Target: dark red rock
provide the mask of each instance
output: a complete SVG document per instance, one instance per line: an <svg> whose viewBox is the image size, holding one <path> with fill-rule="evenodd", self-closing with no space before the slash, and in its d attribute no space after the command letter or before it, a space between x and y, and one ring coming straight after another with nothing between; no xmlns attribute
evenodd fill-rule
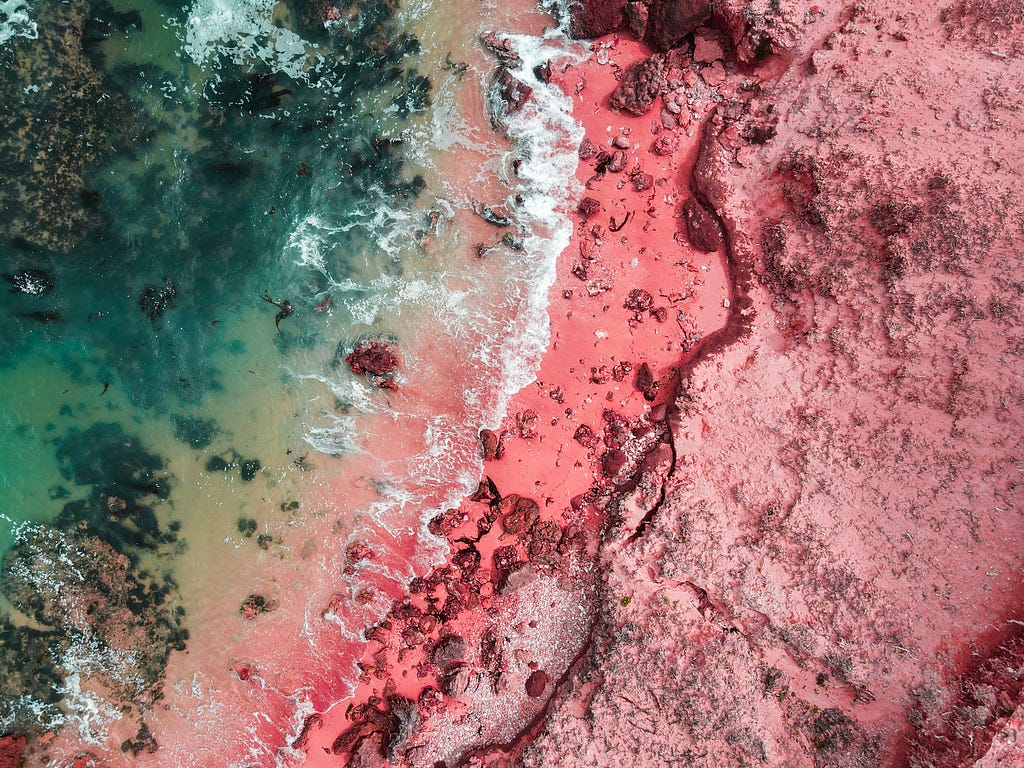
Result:
<svg viewBox="0 0 1024 768"><path fill-rule="evenodd" d="M575 440L585 447L591 447L596 444L597 438L592 428L585 424L581 424L575 431L573 438Z"/></svg>
<svg viewBox="0 0 1024 768"><path fill-rule="evenodd" d="M616 412L611 410L605 410L603 414L605 425L603 439L605 445L609 448L619 448L629 441L631 433L630 425L628 419Z"/></svg>
<svg viewBox="0 0 1024 768"><path fill-rule="evenodd" d="M519 434L523 439L535 439L539 435L537 427L539 420L539 416L533 409L527 409L516 414L516 421Z"/></svg>
<svg viewBox="0 0 1024 768"><path fill-rule="evenodd" d="M538 521L540 514L540 508L535 500L527 498L521 498L511 494L499 503L499 509L502 513L502 526L506 534L517 535L531 528Z"/></svg>
<svg viewBox="0 0 1024 768"><path fill-rule="evenodd" d="M464 660L467 648L467 643L460 635L446 634L439 639L431 650L431 660L438 668L443 670L456 663Z"/></svg>
<svg viewBox="0 0 1024 768"><path fill-rule="evenodd" d="M428 524L428 530L436 536L443 537L448 536L451 532L464 524L468 521L468 516L458 508L451 508L432 518Z"/></svg>
<svg viewBox="0 0 1024 768"><path fill-rule="evenodd" d="M578 205L577 210L580 215L585 219L588 219L597 214L602 208L601 202L594 198L588 197L584 197Z"/></svg>
<svg viewBox="0 0 1024 768"><path fill-rule="evenodd" d="M443 607L439 615L440 620L445 623L455 620L465 608L464 602L456 595L450 594L446 599Z"/></svg>
<svg viewBox="0 0 1024 768"><path fill-rule="evenodd" d="M500 494L495 483L489 476L486 476L478 485L477 491L470 497L472 501L479 502L486 502L488 503L495 502L500 499Z"/></svg>
<svg viewBox="0 0 1024 768"><path fill-rule="evenodd" d="M453 668L442 676L439 682L440 689L446 696L455 697L459 696L465 693L468 688L470 680L470 670L464 665L460 665Z"/></svg>
<svg viewBox="0 0 1024 768"><path fill-rule="evenodd" d="M653 185L653 175L638 171L630 175L631 182L635 191L640 192L650 189Z"/></svg>
<svg viewBox="0 0 1024 768"><path fill-rule="evenodd" d="M353 564L373 557L373 552L368 546L360 542L352 542L346 548L346 562Z"/></svg>
<svg viewBox="0 0 1024 768"><path fill-rule="evenodd" d="M505 113L513 113L520 110L532 93L532 88L516 78L507 67L500 67L495 77L495 82L497 93Z"/></svg>
<svg viewBox="0 0 1024 768"><path fill-rule="evenodd" d="M624 302L624 308L634 312L643 312L651 309L653 305L653 296L646 290L637 288L631 290L627 298Z"/></svg>
<svg viewBox="0 0 1024 768"><path fill-rule="evenodd" d="M532 698L538 698L543 694L547 687L549 680L549 675L543 670L535 670L528 678L525 684L526 694Z"/></svg>
<svg viewBox="0 0 1024 768"><path fill-rule="evenodd" d="M706 252L717 251L721 244L721 234L718 223L708 210L694 198L688 198L683 206L683 211L688 240L697 248Z"/></svg>
<svg viewBox="0 0 1024 768"><path fill-rule="evenodd" d="M636 62L627 69L618 85L609 98L609 102L614 108L624 110L638 116L646 114L651 108L655 100L667 89L666 68L666 57L662 54L655 54L640 62Z"/></svg>
<svg viewBox="0 0 1024 768"><path fill-rule="evenodd" d="M616 149L612 154L611 158L604 168L611 173L620 173L625 169L627 162L627 157L626 152L620 149Z"/></svg>
<svg viewBox="0 0 1024 768"><path fill-rule="evenodd" d="M678 148L678 138L675 133L665 132L652 144L651 151L655 154L661 156L667 156L673 154Z"/></svg>
<svg viewBox="0 0 1024 768"><path fill-rule="evenodd" d="M494 460L499 458L503 452L500 440L496 433L488 429L484 429L480 431L479 436L484 460Z"/></svg>
<svg viewBox="0 0 1024 768"><path fill-rule="evenodd" d="M603 474L608 477L613 477L620 471L627 461L627 456L622 450L615 448L605 452L602 457L601 461Z"/></svg>
<svg viewBox="0 0 1024 768"><path fill-rule="evenodd" d="M559 546L562 536L562 528L556 521L548 520L539 522L531 531L528 549L529 559L534 562L545 565L555 565L559 559L557 555Z"/></svg>
<svg viewBox="0 0 1024 768"><path fill-rule="evenodd" d="M499 574L503 574L508 572L520 562L516 547L511 545L497 547L493 553L493 558L495 571Z"/></svg>
<svg viewBox="0 0 1024 768"><path fill-rule="evenodd" d="M391 345L375 341L371 342L364 341L345 358L353 373L362 376L369 376L375 380L377 384L383 388L393 388L393 376L399 365L399 359Z"/></svg>
<svg viewBox="0 0 1024 768"><path fill-rule="evenodd" d="M549 61L546 61L533 67L533 73L539 82L545 83L545 84L550 82L552 75L552 69Z"/></svg>
<svg viewBox="0 0 1024 768"><path fill-rule="evenodd" d="M514 50L510 39L499 35L494 32L488 32L479 37L481 44L491 53L496 57L503 66L515 69L521 66L522 60Z"/></svg>
<svg viewBox="0 0 1024 768"><path fill-rule="evenodd" d="M584 138L581 142L578 151L579 158L582 160L587 160L595 157L598 153L598 147L588 138Z"/></svg>
<svg viewBox="0 0 1024 768"><path fill-rule="evenodd" d="M656 398L659 387L659 383L646 361L639 366L637 373L635 384L637 389L643 393L646 400L652 401Z"/></svg>
<svg viewBox="0 0 1024 768"><path fill-rule="evenodd" d="M572 37L579 38L596 38L617 30L623 27L625 0L571 0L569 7L570 20L569 27L569 32Z"/></svg>
<svg viewBox="0 0 1024 768"><path fill-rule="evenodd" d="M655 50L667 51L680 43L684 37L695 29L701 22L710 17L713 3L708 0L653 0L649 6L646 30L646 42Z"/></svg>
<svg viewBox="0 0 1024 768"><path fill-rule="evenodd" d="M480 553L474 548L467 548L455 554L452 559L452 563L461 570L463 574L468 575L474 573L479 569L480 561Z"/></svg>

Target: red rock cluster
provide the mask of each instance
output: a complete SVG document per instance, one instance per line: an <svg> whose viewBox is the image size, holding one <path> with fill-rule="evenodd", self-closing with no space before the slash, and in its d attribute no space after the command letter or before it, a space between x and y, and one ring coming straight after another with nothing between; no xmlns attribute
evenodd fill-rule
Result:
<svg viewBox="0 0 1024 768"><path fill-rule="evenodd" d="M391 344L374 341L363 341L344 359L355 375L368 376L380 387L386 389L394 389L398 387L394 377L400 363L396 350Z"/></svg>

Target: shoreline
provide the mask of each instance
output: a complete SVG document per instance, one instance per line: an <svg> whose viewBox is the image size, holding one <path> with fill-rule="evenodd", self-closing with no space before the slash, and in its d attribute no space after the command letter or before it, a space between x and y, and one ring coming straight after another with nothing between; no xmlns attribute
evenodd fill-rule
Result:
<svg viewBox="0 0 1024 768"><path fill-rule="evenodd" d="M517 751L523 733L540 724L554 690L586 652L600 590L593 563L616 496L635 486L634 473L664 458L674 383L680 361L724 320L728 298L722 250L703 251L687 245L679 185L699 145L699 134L679 131L678 147L659 155L651 145L677 133L665 127L652 136L649 118L615 113L601 105L616 86L616 68L650 52L636 42L608 40L600 57L552 69L551 80L574 99L574 112L596 152L620 153L620 168L594 174L603 157L584 149L576 173L582 192L575 211L573 239L557 261L557 276L548 296L552 339L535 381L513 397L500 430L481 432L485 466L479 490L458 508L436 518L430 529L452 543L449 558L415 583L408 599L396 602L389 617L369 630L362 685L350 702L308 718L300 740L312 766L320 764L318 754L345 755L399 754L392 739L401 719L415 716L416 729L402 733L401 746L409 765L458 762L493 751ZM540 615L529 609L542 599L547 601ZM666 282L680 289L663 292Z"/></svg>
<svg viewBox="0 0 1024 768"><path fill-rule="evenodd" d="M1013 89L1024 28L974 16L966 5L939 9L885 0L851 9L798 2L760 3L695 4L692 37L666 25L666 4L581 2L572 22L597 37L589 60L528 68L569 96L586 138L579 147L570 244L558 257L547 303L551 337L534 381L511 397L501 425L479 431L483 469L477 491L421 527L406 513L397 527L331 544L337 590L320 620L350 629L389 601L391 610L359 639L336 632L304 679L287 666L286 644L222 670L250 696L278 696L278 722L254 705L269 732L260 759L311 766L595 766L631 760L640 768L686 761L699 768L748 763L802 768L903 767L924 761L945 768L1024 765L1023 625L1022 487L1024 374L1019 272L1024 208L1010 191L1024 169L1012 118L1024 108ZM528 112L536 94L515 79L512 46L500 33L484 44L499 59L494 78L509 110ZM313 713L311 701L335 701L351 672L331 673L359 648L360 684L352 697ZM425 543L449 555L407 584L393 568L421 569ZM24 743L2 737L0 766L18 766ZM324 489L318 530L328 535L334 489ZM292 563L281 569L299 590L314 580ZM938 84L922 61L945 61L947 86ZM496 225L488 236L513 243L516 229ZM259 626L287 630L284 611Z"/></svg>
<svg viewBox="0 0 1024 768"><path fill-rule="evenodd" d="M970 459L936 459L945 448L911 451L908 459L934 475L945 460L953 462L953 488L901 475L903 454L867 430L947 429L946 421L876 366L893 357L892 341L874 341L885 316L869 305L878 290L919 296L934 266L907 252L908 232L944 232L973 203L915 200L913 172L943 139L904 138L912 114L860 107L853 96L896 56L914 72L914 57L960 35L955 26L936 32L923 8L906 18L883 1L852 13L795 2L747 19L733 2L655 68L624 75L631 85L615 102L638 116L608 110L607 98L629 66L652 53L614 28L628 21L644 32L631 7L604 31L589 62L551 74L575 100L589 140L577 177L586 188L551 296L552 338L536 382L514 397L501 431L483 434L485 475L475 496L431 525L452 543L452 554L371 630L362 688L348 712L307 722L306 749L361 762L405 760L408 765L460 764L595 765L642 753L651 767L686 755L703 767L759 757L770 765L903 765L915 756L949 766L1012 764L1022 753L1014 730L1024 709L1010 670L1020 657L1019 560L1009 532L1021 506L1007 495L987 513L972 508L953 553L919 526L922 512L959 530L954 498L983 492L978 460L1000 462L1005 476L1020 451L990 448L979 435L1006 419L974 396L976 415L956 409ZM860 167L810 130L802 99L820 99L828 137L860 142ZM882 199L859 192L849 227L821 225L843 208L847 177L861 168ZM875 262L848 259L829 269L826 254L849 245L881 242L890 263L880 279ZM945 350L961 330L932 313L915 350ZM962 236L984 250L982 280L998 272L990 254L1007 245L969 229ZM672 270L686 260L704 276L717 265L719 283L686 285ZM634 178L655 191L639 236ZM940 388L943 372L916 353L903 361ZM978 723L940 711L953 702L985 709ZM891 36L888 48L855 37L869 21ZM890 153L907 163L890 180L873 164ZM850 465L832 466L830 433L842 437ZM820 96L829 77L853 81L832 100ZM645 251L665 242L671 257L646 262L630 250ZM982 325L985 343L972 354L993 360L996 339ZM982 168L977 152L955 171L969 180ZM663 305L704 322L664 323ZM981 70L964 65L957 83L965 94ZM942 594L943 619L926 606L928 589ZM675 237L715 247L710 262ZM999 690L999 704L984 703L971 685ZM898 415L888 421L870 397L891 400ZM861 348L835 347L843 331L863 340ZM809 476L828 491L819 499L806 490ZM681 130L665 130L686 109L693 111ZM1002 384L1004 392L1019 392L1019 371ZM1000 294L997 319L1018 301ZM969 570L971 560L990 564L985 578ZM933 492L932 502L889 503ZM904 119L890 130L877 114ZM594 163L614 169L594 180ZM851 131L841 120L844 114L859 116ZM989 132L1013 133L990 119ZM544 599L541 615L523 609ZM965 109L962 94L946 110Z"/></svg>

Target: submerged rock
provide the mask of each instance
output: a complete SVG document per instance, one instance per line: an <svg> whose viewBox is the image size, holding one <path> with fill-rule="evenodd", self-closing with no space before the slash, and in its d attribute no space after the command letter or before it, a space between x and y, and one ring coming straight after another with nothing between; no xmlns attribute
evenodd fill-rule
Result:
<svg viewBox="0 0 1024 768"><path fill-rule="evenodd" d="M159 698L166 661L172 650L183 650L188 634L182 625L183 612L174 605L175 585L169 579L159 580L148 572L138 570L130 558L99 538L84 522L64 530L50 526L37 526L24 533L3 560L0 588L13 605L47 630L48 653L56 654L55 667L62 666L64 650L72 645L89 650L90 676L118 705L135 709L147 707ZM51 684L59 673L40 666L35 674ZM22 631L22 642L38 642Z"/></svg>
<svg viewBox="0 0 1024 768"><path fill-rule="evenodd" d="M2 277L11 285L11 292L29 295L43 295L51 291L54 286L54 281L51 275L43 269L27 268L18 270L12 273L3 273Z"/></svg>

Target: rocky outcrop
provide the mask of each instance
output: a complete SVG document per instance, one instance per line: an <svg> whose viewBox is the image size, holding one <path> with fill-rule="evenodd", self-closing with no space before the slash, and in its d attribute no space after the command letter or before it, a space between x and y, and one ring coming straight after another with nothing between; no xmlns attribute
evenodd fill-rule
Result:
<svg viewBox="0 0 1024 768"><path fill-rule="evenodd" d="M569 31L572 36L579 38L596 38L612 32L622 28L625 22L624 12L626 4L625 0L574 0L570 5Z"/></svg>

